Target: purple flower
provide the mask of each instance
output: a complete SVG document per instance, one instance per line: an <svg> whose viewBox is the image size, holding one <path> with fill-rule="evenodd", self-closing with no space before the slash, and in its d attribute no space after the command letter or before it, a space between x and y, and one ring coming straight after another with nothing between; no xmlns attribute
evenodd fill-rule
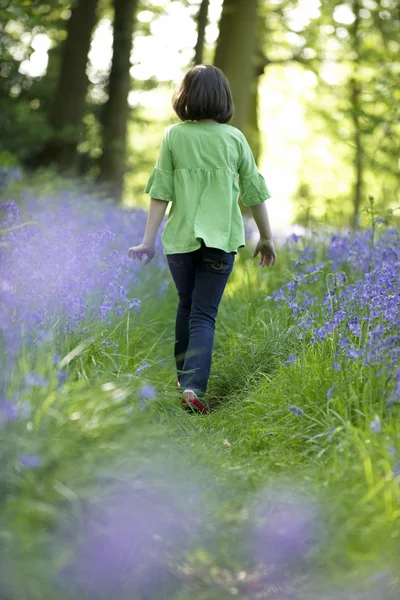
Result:
<svg viewBox="0 0 400 600"><path fill-rule="evenodd" d="M0 426L5 422L10 421L15 421L18 417L18 410L16 406L11 402L3 398L0 402Z"/></svg>
<svg viewBox="0 0 400 600"><path fill-rule="evenodd" d="M327 392L326 396L328 400L331 400L333 393L336 388L336 387L335 383Z"/></svg>
<svg viewBox="0 0 400 600"><path fill-rule="evenodd" d="M290 405L288 408L289 410L295 414L295 416L300 417L303 413L304 415L304 410L301 408L294 405Z"/></svg>
<svg viewBox="0 0 400 600"><path fill-rule="evenodd" d="M57 388L61 387L63 385L67 378L67 374L66 371L62 370L59 370L57 376Z"/></svg>
<svg viewBox="0 0 400 600"><path fill-rule="evenodd" d="M147 385L143 385L139 391L139 398L142 400L149 400L154 399L156 395L156 391L154 387L149 384L145 384Z"/></svg>
<svg viewBox="0 0 400 600"><path fill-rule="evenodd" d="M337 372L340 371L340 367L339 363L335 362L334 362L332 366L333 366L333 370Z"/></svg>
<svg viewBox="0 0 400 600"><path fill-rule="evenodd" d="M374 433L379 433L381 430L381 423L380 419L378 415L376 415L371 423L371 431Z"/></svg>
<svg viewBox="0 0 400 600"><path fill-rule="evenodd" d="M145 360L135 371L135 375L137 376L141 374L141 373L144 369L149 367L151 365L147 362Z"/></svg>
<svg viewBox="0 0 400 600"><path fill-rule="evenodd" d="M43 376L34 374L35 373L28 373L25 377L25 382L28 386L37 387L43 387L47 385L47 381L46 380Z"/></svg>
<svg viewBox="0 0 400 600"><path fill-rule="evenodd" d="M252 512L254 520L250 527L250 536L254 546L254 552L256 560L270 567L272 565L278 569L285 568L288 564L302 560L316 545L318 541L318 537L316 524L317 520L317 509L315 505L301 495L281 489L271 492L267 491L262 493L256 500Z"/></svg>
<svg viewBox="0 0 400 600"><path fill-rule="evenodd" d="M295 362L296 358L296 354L291 354L285 362L283 362L283 366L289 365Z"/></svg>
<svg viewBox="0 0 400 600"><path fill-rule="evenodd" d="M131 309L134 307L136 311L140 310L141 305L141 301L137 298L134 299L128 302L128 308Z"/></svg>
<svg viewBox="0 0 400 600"><path fill-rule="evenodd" d="M36 455L23 455L19 457L19 461L22 466L26 468L33 468L40 467L42 464L42 460L40 456Z"/></svg>
<svg viewBox="0 0 400 600"><path fill-rule="evenodd" d="M66 532L68 547L72 537L77 547L70 556L70 561L60 574L58 583L69 591L76 591L75 597L106 598L163 598L170 573L169 560L171 555L188 549L197 530L202 524L200 505L196 500L194 506L190 501L191 497L198 498L198 492L186 477L183 489L179 489L181 484L172 473L153 473L147 476L142 472L133 483L126 481L113 491L92 503L88 503L82 521L77 528Z"/></svg>

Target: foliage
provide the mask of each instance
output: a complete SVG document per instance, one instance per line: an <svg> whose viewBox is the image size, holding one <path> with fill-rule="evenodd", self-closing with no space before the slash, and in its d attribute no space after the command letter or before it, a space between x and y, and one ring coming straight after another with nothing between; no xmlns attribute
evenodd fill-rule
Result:
<svg viewBox="0 0 400 600"><path fill-rule="evenodd" d="M29 189L17 198L18 182L3 189L4 196L19 199L3 205L1 272L3 341L0 413L2 476L1 496L2 594L28 600L78 597L113 598L186 598L191 595L210 600L232 597L255 598L396 598L399 507L399 372L398 368L399 232L389 228L370 209L371 230L354 234L315 232L310 239L292 235L279 250L276 270L260 270L250 259L250 248L240 252L218 315L213 371L207 396L214 409L206 418L182 412L174 390L173 335L176 295L158 239L158 258L147 267L126 260L126 249L143 232L145 211L127 211L79 194L34 195ZM3 171L4 187L20 176L17 172Z"/></svg>

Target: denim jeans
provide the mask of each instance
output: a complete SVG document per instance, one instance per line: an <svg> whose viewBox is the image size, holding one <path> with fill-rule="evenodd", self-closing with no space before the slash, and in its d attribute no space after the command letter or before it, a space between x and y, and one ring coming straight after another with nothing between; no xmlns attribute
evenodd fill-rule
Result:
<svg viewBox="0 0 400 600"><path fill-rule="evenodd" d="M228 253L220 249L206 247L202 239L200 248L192 252L176 254L167 254L168 265L175 283L179 298L176 319L174 352L178 377L182 390L191 389L201 398L206 392L211 367L214 339L215 321L221 299L235 260L235 252Z"/></svg>

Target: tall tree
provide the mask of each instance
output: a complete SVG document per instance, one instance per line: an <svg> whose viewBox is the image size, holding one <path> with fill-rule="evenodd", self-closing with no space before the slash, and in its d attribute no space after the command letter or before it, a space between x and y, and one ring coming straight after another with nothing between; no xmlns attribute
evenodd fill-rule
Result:
<svg viewBox="0 0 400 600"><path fill-rule="evenodd" d="M205 41L205 33L208 21L208 12L210 0L202 0L198 11L196 20L197 26L197 39L195 48L194 65L202 64L203 62L204 47Z"/></svg>
<svg viewBox="0 0 400 600"><path fill-rule="evenodd" d="M114 0L114 26L113 55L108 87L108 100L104 108L103 118L102 151L99 180L109 186L115 197L120 197L122 193L125 168L127 128L129 113L128 97L131 87L130 62L135 16L138 4L138 0Z"/></svg>
<svg viewBox="0 0 400 600"><path fill-rule="evenodd" d="M351 37L351 43L353 51L353 74L350 80L350 93L351 115L353 124L354 152L354 168L355 174L353 198L353 213L352 222L353 228L357 228L359 224L360 209L362 202L363 195L364 171L364 161L363 157L364 153L361 123L361 112L362 108L361 95L361 86L357 76L357 72L360 65L360 26L361 22L360 11L361 6L359 0L353 0L352 7L355 19L353 25L348 29Z"/></svg>
<svg viewBox="0 0 400 600"><path fill-rule="evenodd" d="M230 83L235 105L235 113L231 123L245 132L248 125L251 100L251 88L254 81L254 59L257 43L258 0L225 0L223 8L219 27L220 31L213 63L224 71Z"/></svg>
<svg viewBox="0 0 400 600"><path fill-rule="evenodd" d="M88 81L86 72L87 58L91 42L92 32L96 22L96 11L99 0L77 0L72 7L71 14L68 24L67 37L64 43L58 83L52 110L50 116L50 124L53 130L53 136L39 154L39 161L43 163L55 163L61 171L75 171L77 164L77 145L80 138L81 126L85 103Z"/></svg>

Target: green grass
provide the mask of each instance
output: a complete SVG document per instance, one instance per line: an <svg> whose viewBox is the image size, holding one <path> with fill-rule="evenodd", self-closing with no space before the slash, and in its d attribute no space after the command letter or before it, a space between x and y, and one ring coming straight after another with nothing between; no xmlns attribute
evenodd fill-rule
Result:
<svg viewBox="0 0 400 600"><path fill-rule="evenodd" d="M353 586L368 586L369 577L384 570L389 573L385 580L395 596L399 586L394 575L400 548L399 478L394 475L396 459L390 447L400 450L399 412L384 418L384 374L377 376L376 370L355 364L333 371L333 340L313 345L303 338L287 313L265 298L287 278L288 257L279 270L261 270L241 259L237 263L222 303L217 323L213 367L207 396L212 411L206 416L194 416L181 410L174 386L173 339L176 295L172 282L164 300L153 298L152 287L159 274L154 270L142 291L142 310L105 326L94 321L87 331L44 343L36 353L24 347L11 388L34 404L34 411L27 419L14 421L1 431L3 440L1 498L2 550L9 559L3 562L4 599L39 600L50 598L121 598L222 599L238 595L242 598L328 598L338 586L345 586L347 599ZM166 553L167 572L157 585L158 569L148 573L149 589L134 596L129 592L87 594L59 588L57 576L72 561L80 532L92 510L114 489L119 495L126 485L143 494L155 488L154 519L166 505L186 543L179 540ZM319 542L315 550L286 568L278 583L252 560L254 512L264 496L282 490L317 503L316 531ZM43 375L49 383L25 391L23 377L28 371ZM17 457L27 454L42 456L42 467L24 470ZM62 349L62 366L68 376L63 386L57 387L58 366L53 361L56 348ZM152 555L143 539L135 582ZM156 399L139 400L143 384L151 384L157 391ZM382 431L372 434L370 424L376 414L382 418ZM263 582L258 597L249 583L252 579ZM150 364L138 377L133 373L144 360ZM298 418L288 406L295 405L305 411ZM293 352L298 358L293 364L282 365ZM330 400L326 393L335 385Z"/></svg>

